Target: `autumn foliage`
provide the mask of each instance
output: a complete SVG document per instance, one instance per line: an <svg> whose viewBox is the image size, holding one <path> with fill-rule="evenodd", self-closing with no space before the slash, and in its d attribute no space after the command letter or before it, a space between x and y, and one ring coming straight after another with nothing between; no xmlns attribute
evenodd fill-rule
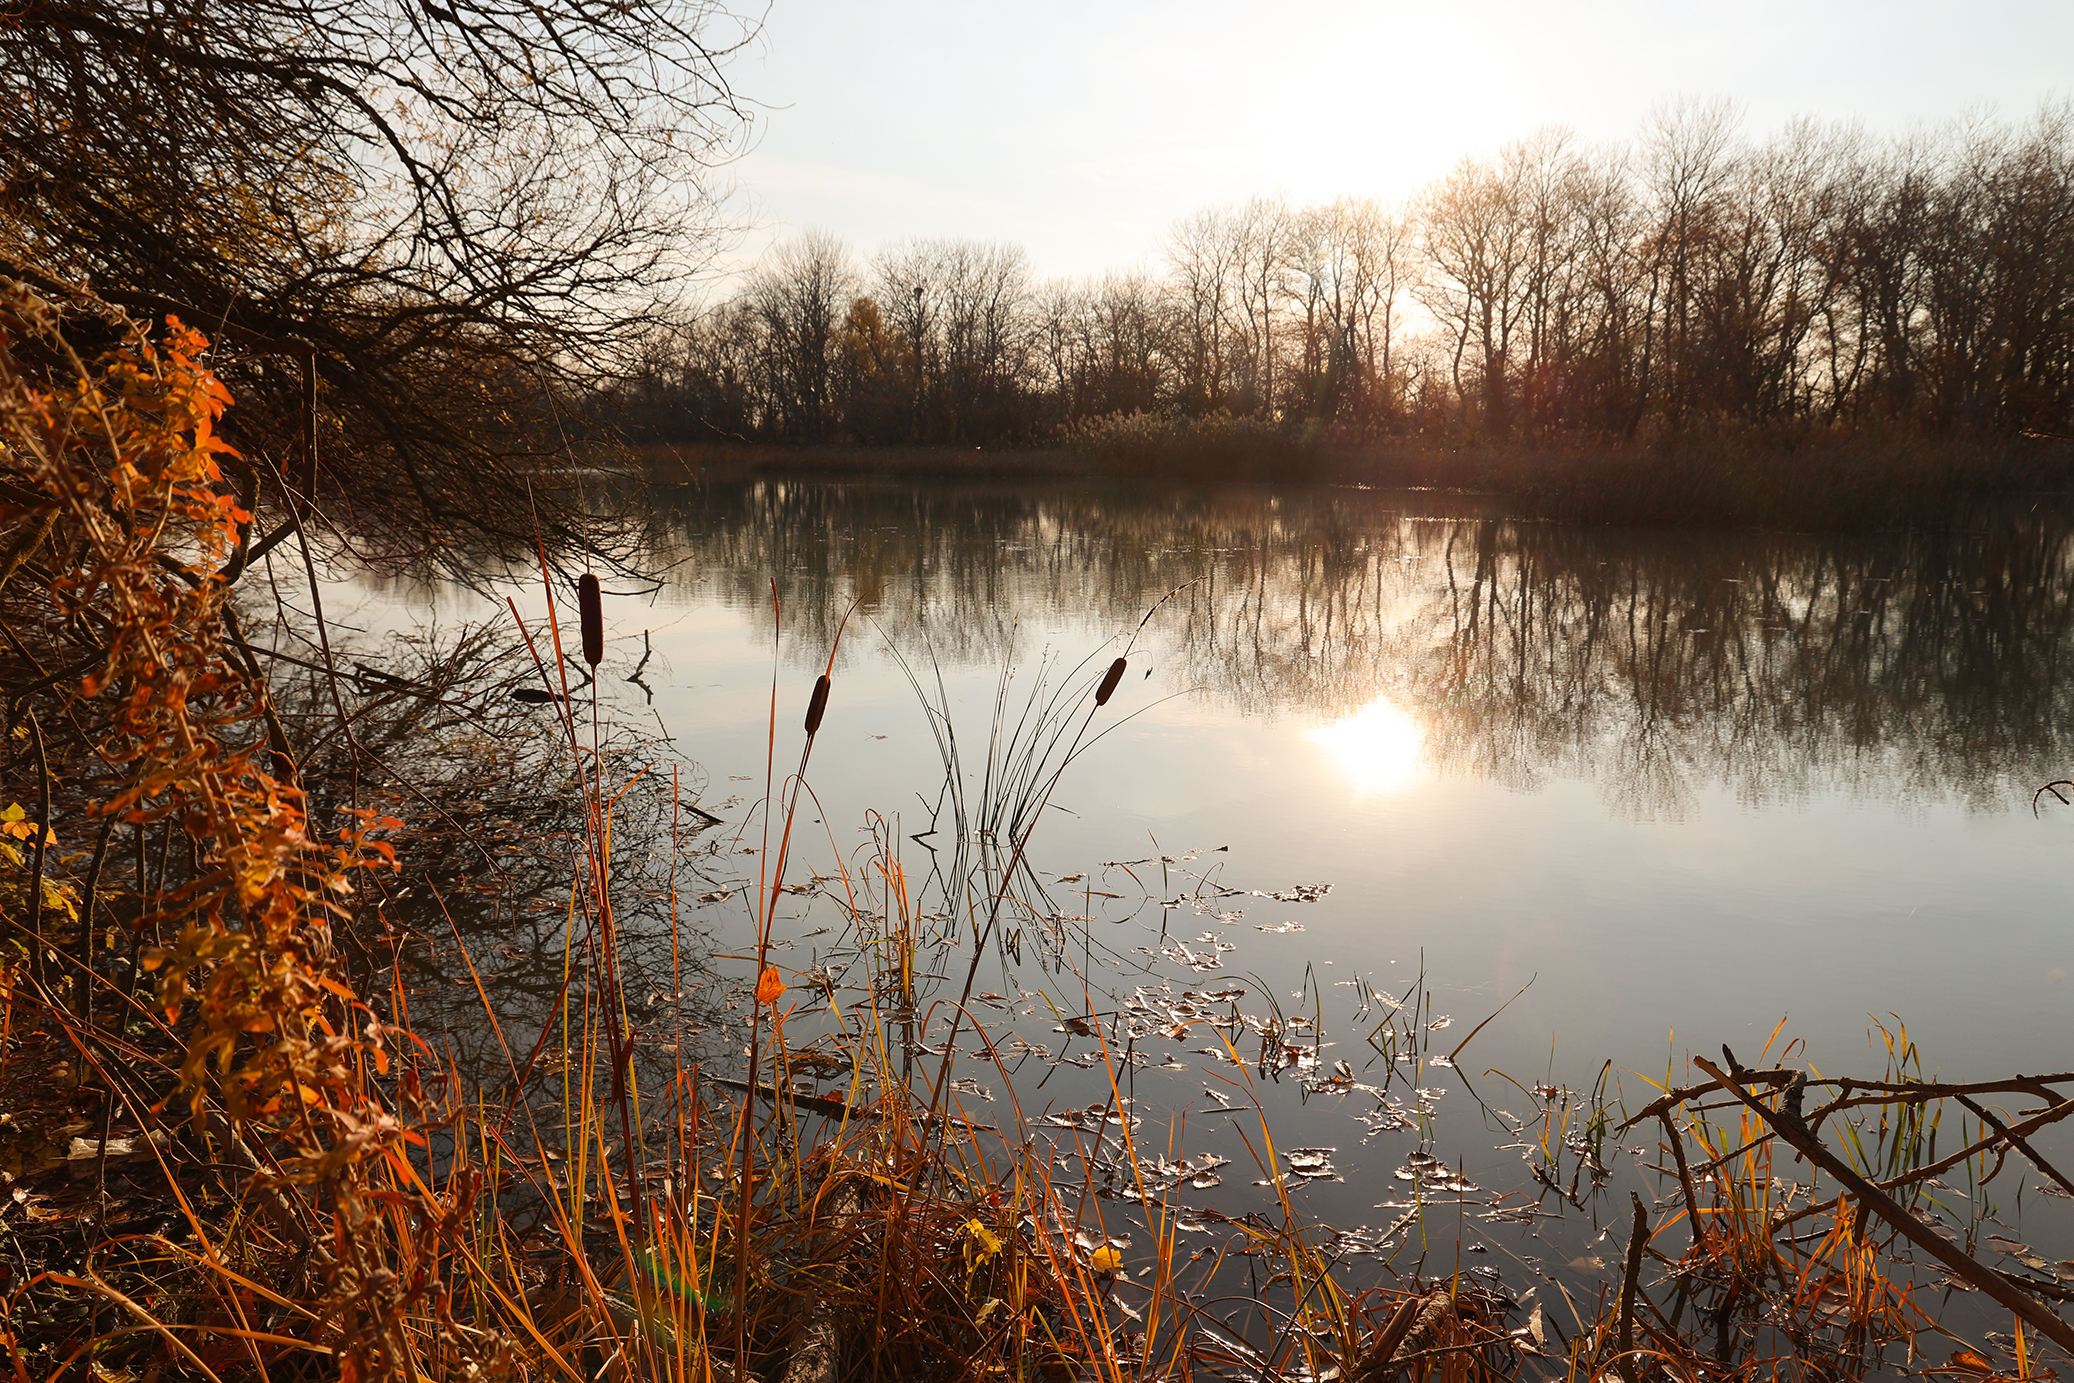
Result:
<svg viewBox="0 0 2074 1383"><path fill-rule="evenodd" d="M402 1300L373 1199L394 1199L390 1162L403 1139L423 1140L377 1097L371 1075L388 1069L391 1035L346 985L332 931L351 906L356 874L392 863L390 847L374 836L398 823L362 815L330 841L313 828L256 664L241 646L229 597L252 522L220 466L232 453L215 428L231 398L202 361L207 341L171 318L157 341L132 327L123 346L90 366L70 351L52 304L11 286L0 301L0 452L5 469L0 528L14 533L6 617L78 675L14 697L10 710L67 721L85 750L71 766L82 780L57 785L70 833L117 832L176 834L192 844L190 876L129 909L144 969L156 972L156 1041L178 1073L170 1088L134 1089L134 1072L155 1039L125 1040L122 1026L69 1021L68 1037L143 1123L175 1101L200 1145L254 1172L275 1227L306 1254L306 1268L343 1309L318 1343L354 1371L375 1367L394 1347L393 1318ZM30 1003L52 1016L91 1011L92 990L110 981L59 951L55 913L14 918L5 963ZM71 924L88 928L85 944L64 949L92 956L92 898ZM64 766L45 761L40 798Z"/></svg>

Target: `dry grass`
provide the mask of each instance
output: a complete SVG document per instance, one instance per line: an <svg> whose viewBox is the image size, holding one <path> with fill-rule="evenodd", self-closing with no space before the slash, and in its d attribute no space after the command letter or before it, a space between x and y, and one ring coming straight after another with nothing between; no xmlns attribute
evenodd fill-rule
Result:
<svg viewBox="0 0 2074 1383"><path fill-rule="evenodd" d="M2074 443L2063 438L1930 436L1886 427L1729 428L1700 425L1633 438L1480 439L1439 434L1356 439L1323 427L1294 430L1237 417L1167 418L1128 414L1078 426L1057 449L656 444L629 452L637 469L663 483L737 481L763 476L1138 480L1150 477L1182 483L1318 483L1449 490L1502 497L1532 516L1573 522L1670 527L1752 526L1815 531L1847 531L1952 521L1983 502L2074 492Z"/></svg>

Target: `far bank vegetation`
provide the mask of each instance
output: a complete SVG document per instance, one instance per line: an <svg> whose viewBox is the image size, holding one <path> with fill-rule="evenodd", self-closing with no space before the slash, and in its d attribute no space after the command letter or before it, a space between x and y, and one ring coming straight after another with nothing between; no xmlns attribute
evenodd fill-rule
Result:
<svg viewBox="0 0 2074 1383"><path fill-rule="evenodd" d="M644 371L598 397L602 414L646 442L1065 447L1119 468L1231 473L1279 473L1339 457L1404 458L1476 450L1483 482L1519 489L1517 451L1648 454L1706 439L1717 474L1752 456L1823 447L1862 469L1925 458L1983 479L2058 454L2074 425L2074 106L2047 107L2022 124L1977 123L1888 139L1807 119L1750 139L1727 104L1684 104L1660 110L1630 144L1594 148L1563 129L1544 130L1456 168L1399 206L1355 196L1304 206L1273 196L1202 210L1175 223L1146 267L1084 280L1041 280L1015 244L917 238L860 259L831 235L813 231L771 250L730 292L652 341Z"/></svg>

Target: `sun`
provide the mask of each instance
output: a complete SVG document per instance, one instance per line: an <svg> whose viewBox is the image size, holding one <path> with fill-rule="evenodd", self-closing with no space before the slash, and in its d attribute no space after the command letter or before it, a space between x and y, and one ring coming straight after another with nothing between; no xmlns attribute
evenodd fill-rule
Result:
<svg viewBox="0 0 2074 1383"><path fill-rule="evenodd" d="M1380 696L1352 715L1308 731L1308 736L1331 755L1337 768L1354 784L1360 796L1406 790L1417 780L1424 737L1416 721L1387 696Z"/></svg>

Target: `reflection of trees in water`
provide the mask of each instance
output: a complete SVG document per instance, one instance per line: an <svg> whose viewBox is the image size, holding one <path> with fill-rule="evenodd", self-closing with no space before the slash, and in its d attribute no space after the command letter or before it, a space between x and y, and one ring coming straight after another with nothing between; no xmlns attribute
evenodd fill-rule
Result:
<svg viewBox="0 0 2074 1383"><path fill-rule="evenodd" d="M910 653L933 646L947 662L995 662L1010 651L1019 614L1080 616L1121 630L1131 628L1159 596L1202 575L1220 587L1280 571L1290 552L1336 540L1350 551L1377 539L1367 528L1376 505L1353 491L1277 499L1256 490L1139 491L1129 487L929 487L785 481L706 489L689 496L656 537L659 553L714 581L728 604L767 611L773 577L778 584L790 649L804 667L821 661L843 611L854 597ZM1319 600L1338 600L1342 562L1333 559L1313 580Z"/></svg>
<svg viewBox="0 0 2074 1383"><path fill-rule="evenodd" d="M1974 807L1995 807L2058 759L2057 729L2068 696L2055 675L2068 640L2070 581L2063 519L2011 521L1986 536L1900 535L1841 543L1781 536L1613 534L1484 523L1452 533L1445 581L1406 644L1406 660L1439 757L1522 782L1538 771L1591 769L1627 812L1679 812L1698 783L1719 779L1749 802L1795 797L1824 786L1917 800L1953 796Z"/></svg>
<svg viewBox="0 0 2074 1383"><path fill-rule="evenodd" d="M1445 767L1527 789L1550 775L1591 775L1623 814L1680 814L1703 784L1719 780L1748 802L1787 800L1821 788L1992 808L2058 769L2069 694L2060 676L2074 614L2065 514L2010 515L1973 534L1888 534L1837 540L1793 535L1588 529L1478 516L1469 503L1421 496L1422 515L1406 514L1403 496L1327 491L933 487L770 481L689 495L658 540L716 582L727 602L766 608L775 575L793 656L817 662L853 597L904 653L986 665L1014 655L1018 614L1128 628L1166 591L1201 578L1160 615L1150 652L1173 687L1200 687L1243 713L1344 717L1386 693L1422 724L1428 755Z"/></svg>

